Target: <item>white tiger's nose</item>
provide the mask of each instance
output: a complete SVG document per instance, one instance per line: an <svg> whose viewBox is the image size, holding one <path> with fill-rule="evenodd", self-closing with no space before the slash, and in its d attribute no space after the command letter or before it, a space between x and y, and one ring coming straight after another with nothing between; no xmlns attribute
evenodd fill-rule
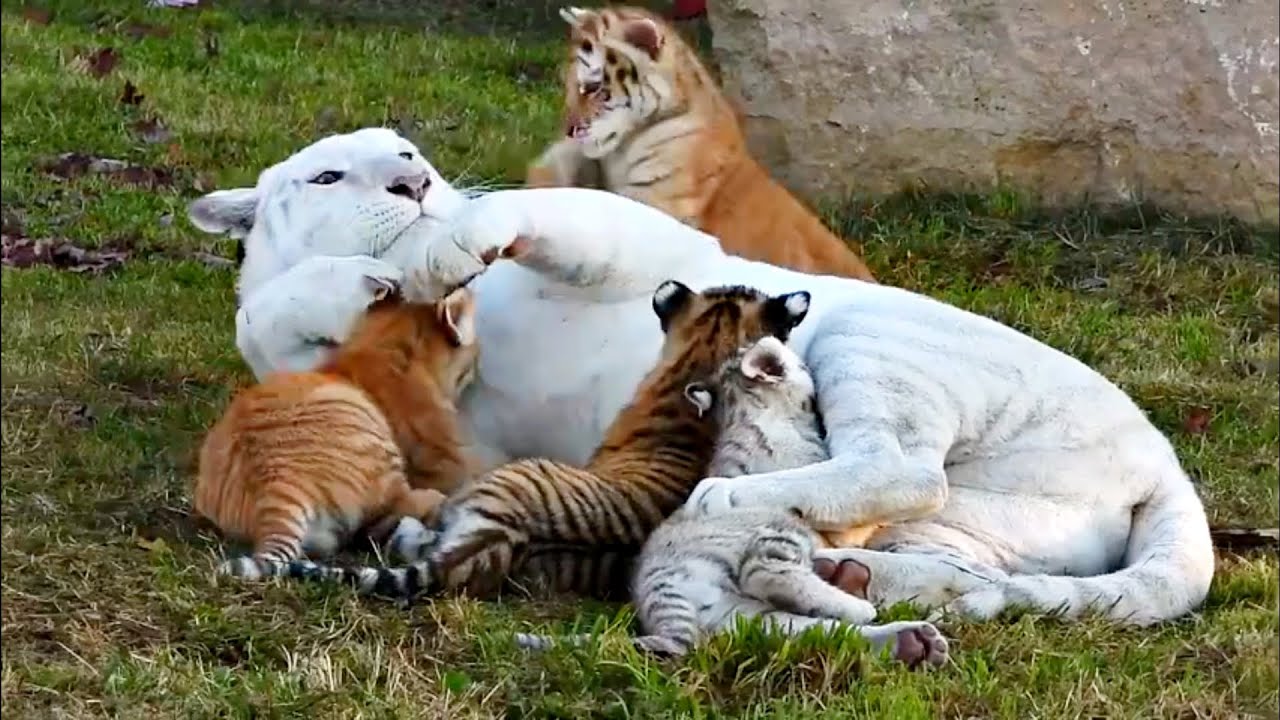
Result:
<svg viewBox="0 0 1280 720"><path fill-rule="evenodd" d="M395 177L386 189L393 194L409 198L420 203L425 196L431 182L429 173L420 173L415 175Z"/></svg>

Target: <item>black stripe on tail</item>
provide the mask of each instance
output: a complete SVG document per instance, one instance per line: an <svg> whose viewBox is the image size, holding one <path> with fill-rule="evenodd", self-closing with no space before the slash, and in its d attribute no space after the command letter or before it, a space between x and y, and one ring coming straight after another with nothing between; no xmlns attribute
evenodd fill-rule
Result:
<svg viewBox="0 0 1280 720"><path fill-rule="evenodd" d="M430 563L423 561L396 567L366 566L345 567L325 565L306 560L285 561L269 558L247 556L226 561L220 568L220 574L249 579L279 577L305 581L346 585L354 588L358 594L379 596L407 602L422 594L432 592L438 585L432 576Z"/></svg>

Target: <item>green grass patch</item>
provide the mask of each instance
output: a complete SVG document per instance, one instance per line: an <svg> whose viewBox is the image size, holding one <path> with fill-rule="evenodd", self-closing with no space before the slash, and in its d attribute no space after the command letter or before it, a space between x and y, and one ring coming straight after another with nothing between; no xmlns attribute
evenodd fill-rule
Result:
<svg viewBox="0 0 1280 720"><path fill-rule="evenodd" d="M372 125L395 126L419 142L443 173L488 185L519 183L526 164L556 132L561 27L545 3L241 2L200 10L144 10L136 0L97 3L48 2L51 20L3 2L3 233L125 249L132 259L112 274L76 274L44 267L3 271L2 544L3 704L16 717L146 717L893 718L1274 717L1278 709L1278 569L1275 557L1225 558L1203 612L1145 631L1024 617L948 628L956 661L937 673L910 673L867 654L856 637L780 639L751 626L701 647L685 663L659 663L639 655L624 641L633 620L623 607L583 602L425 602L407 612L339 590L278 584L245 585L211 577L222 543L187 515L194 449L236 386L250 381L233 345L233 272L188 258L196 251L230 255L231 243L198 234L184 219L185 204L204 189L252 182L259 170L325 133ZM1192 224L1139 207L1123 215L1041 213L1010 192L982 197L901 197L875 203L850 201L832 212L831 221L860 242L879 277L997 318L1093 364L1128 390L1174 440L1218 524L1278 525L1277 235L1222 223ZM102 175L61 179L41 163L71 151L166 171L151 190ZM514 650L514 631L568 632L597 629L597 641L532 657ZM83 61L110 47L118 62L98 78Z"/></svg>

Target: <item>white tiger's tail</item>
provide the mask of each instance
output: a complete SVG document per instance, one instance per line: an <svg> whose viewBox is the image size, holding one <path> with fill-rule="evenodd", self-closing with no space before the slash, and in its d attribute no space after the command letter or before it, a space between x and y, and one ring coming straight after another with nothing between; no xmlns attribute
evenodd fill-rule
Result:
<svg viewBox="0 0 1280 720"><path fill-rule="evenodd" d="M1167 481L1146 501L1135 509L1122 570L1092 577L1033 575L1009 577L963 595L946 608L964 616L990 618L1008 607L1019 607L1074 618L1088 612L1098 612L1117 622L1141 626L1177 618L1199 607L1206 596L1214 574L1215 558L1207 520L1202 504L1192 484L1183 475L1175 481Z"/></svg>

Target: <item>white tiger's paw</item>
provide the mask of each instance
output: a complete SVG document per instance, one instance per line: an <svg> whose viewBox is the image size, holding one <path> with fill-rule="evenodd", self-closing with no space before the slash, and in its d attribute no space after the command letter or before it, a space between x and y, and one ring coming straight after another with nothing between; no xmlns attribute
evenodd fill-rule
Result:
<svg viewBox="0 0 1280 720"><path fill-rule="evenodd" d="M401 519L387 541L384 546L384 552L388 557L410 563L422 560L425 556L427 548L436 540L437 534L425 526L418 518L407 516Z"/></svg>
<svg viewBox="0 0 1280 720"><path fill-rule="evenodd" d="M760 483L748 477L725 478L721 477L709 477L701 481L695 488L684 505L692 515L711 516L722 514L735 508L748 507L777 507L785 509L772 486Z"/></svg>
<svg viewBox="0 0 1280 720"><path fill-rule="evenodd" d="M886 644L891 648L892 657L912 668L926 668L942 666L949 658L949 643L939 630L930 622L910 621L891 622L877 627L879 638L868 636L872 640L873 646L882 647Z"/></svg>
<svg viewBox="0 0 1280 720"><path fill-rule="evenodd" d="M500 258L514 258L524 253L527 249L531 232L528 218L514 206L504 204L499 194L480 197L469 202L466 208L451 221L448 227L433 237L426 250L426 269L439 285L449 289L465 284Z"/></svg>

